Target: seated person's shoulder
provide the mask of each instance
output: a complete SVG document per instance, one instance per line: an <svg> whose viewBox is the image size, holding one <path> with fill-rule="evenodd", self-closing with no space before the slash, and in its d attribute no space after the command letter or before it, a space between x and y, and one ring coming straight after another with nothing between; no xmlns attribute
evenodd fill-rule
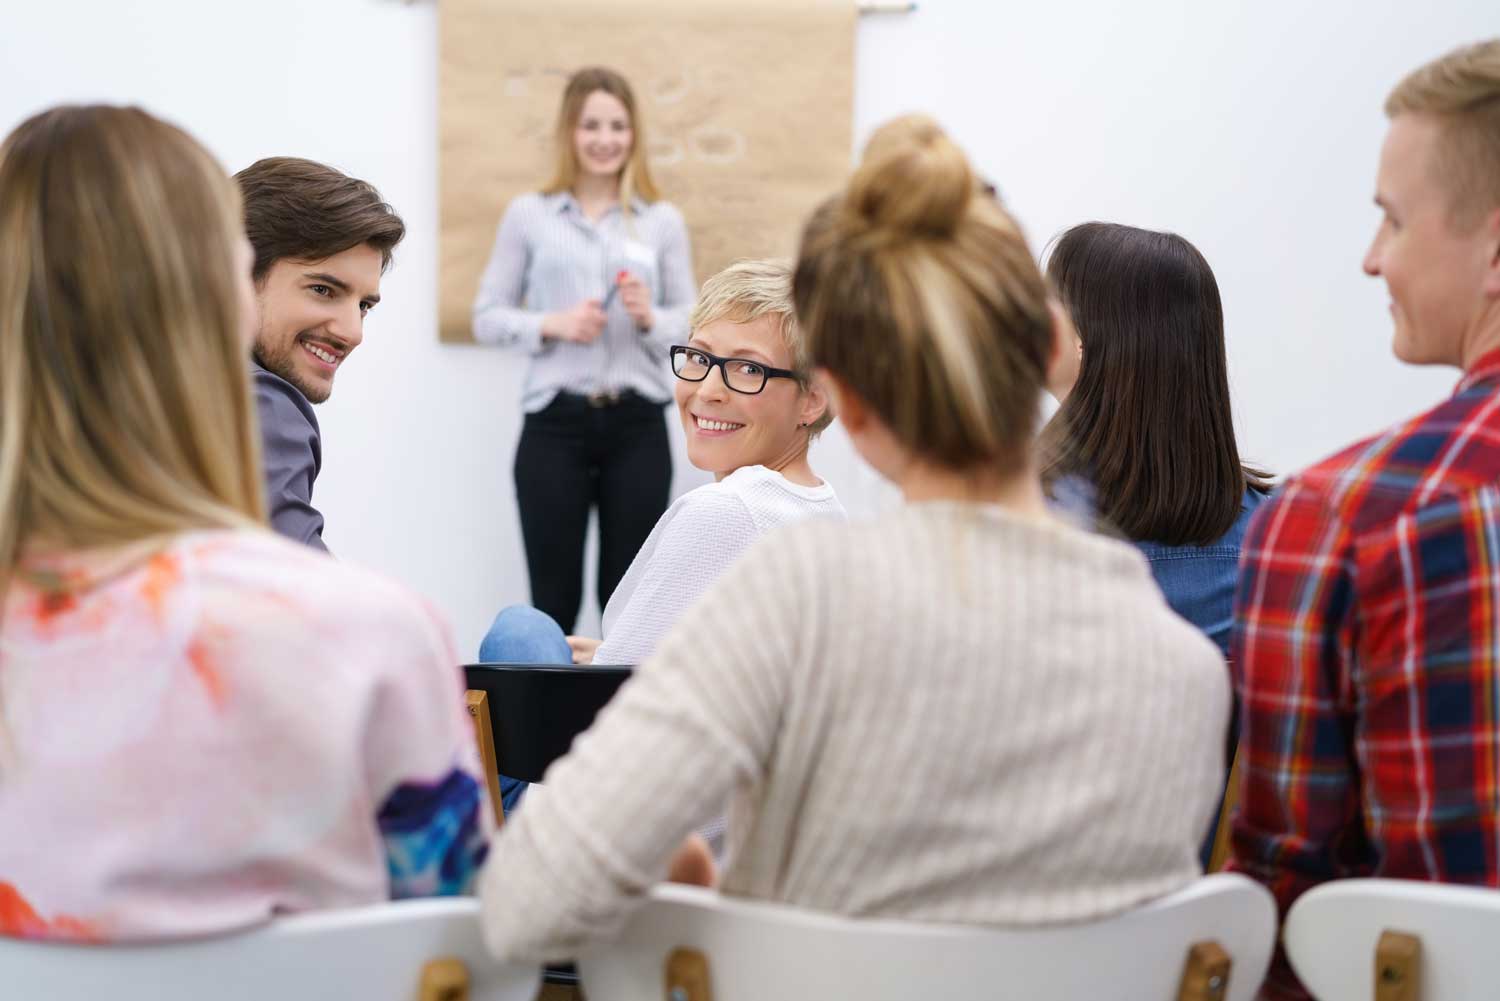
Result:
<svg viewBox="0 0 1500 1001"><path fill-rule="evenodd" d="M286 631L324 636L331 644L342 638L359 637L363 649L387 648L394 653L428 648L443 631L435 613L414 593L379 574L266 531L248 530L235 532L205 533L187 542L187 554L206 590L218 598L221 614L237 619L248 630Z"/></svg>
<svg viewBox="0 0 1500 1001"><path fill-rule="evenodd" d="M255 397L262 425L268 432L274 427L305 425L316 431L317 421L312 405L298 389L285 379L257 365L252 368Z"/></svg>
<svg viewBox="0 0 1500 1001"><path fill-rule="evenodd" d="M815 563L826 563L832 553L849 550L834 538L846 523L840 518L805 518L768 526L761 523L742 490L726 480L701 486L677 499L659 524L661 543L656 555L669 552L679 559L684 553L694 553L699 565L725 568L741 559L774 560L791 574L791 564L803 562L804 557Z"/></svg>
<svg viewBox="0 0 1500 1001"><path fill-rule="evenodd" d="M1281 498L1294 484L1300 494L1314 496L1320 500L1329 501L1338 493L1340 484L1359 474L1361 469L1369 469L1373 480L1378 480L1383 456L1388 456L1392 447L1399 447L1399 443L1407 437L1411 430L1407 423L1359 440L1320 460L1303 470L1290 476L1283 485L1269 500L1273 502Z"/></svg>
<svg viewBox="0 0 1500 1001"><path fill-rule="evenodd" d="M1403 514L1413 512L1421 505L1492 485L1500 468L1500 449L1468 433L1474 402L1457 396L1428 411L1358 441L1288 478L1256 512L1254 521L1264 527L1284 509L1291 508L1304 517L1341 523L1353 536L1386 529ZM1456 449L1460 435L1467 444Z"/></svg>
<svg viewBox="0 0 1500 1001"><path fill-rule="evenodd" d="M704 484L682 495L670 506L667 516L672 523L683 525L711 525L717 522L735 523L749 520L749 507L741 491L726 480Z"/></svg>
<svg viewBox="0 0 1500 1001"><path fill-rule="evenodd" d="M703 485L682 496L668 513L669 518L682 521L683 526L730 526L758 537L765 535L781 535L785 530L811 523L806 532L814 536L823 534L819 526L847 520L842 508L834 499L829 511L819 516L788 517L784 498L777 499L776 491L785 487L771 486L771 480L780 476L762 467L745 467L716 482Z"/></svg>
<svg viewBox="0 0 1500 1001"><path fill-rule="evenodd" d="M851 518L843 515L802 517L770 526L760 534L758 546L782 562L796 560L803 564L814 579L829 581L848 580L850 575L876 570L885 566L885 553L901 544L899 521L889 513Z"/></svg>
<svg viewBox="0 0 1500 1001"><path fill-rule="evenodd" d="M1057 609L1070 631L1083 635L1084 627L1101 629L1101 651L1116 643L1123 647L1149 647L1148 669L1161 677L1179 676L1182 671L1210 689L1228 688L1223 655L1203 631L1173 610L1153 576L1148 560L1134 544L1087 531L1065 523L1058 525L1059 546L1052 550L1048 571L1061 570L1069 584L1071 600Z"/></svg>

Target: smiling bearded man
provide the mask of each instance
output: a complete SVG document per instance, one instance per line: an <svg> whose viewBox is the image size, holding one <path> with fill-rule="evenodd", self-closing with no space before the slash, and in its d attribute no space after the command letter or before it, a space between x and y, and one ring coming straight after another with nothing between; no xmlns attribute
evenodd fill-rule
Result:
<svg viewBox="0 0 1500 1001"><path fill-rule="evenodd" d="M312 406L329 398L337 369L361 342L364 318L379 300L379 281L405 231L404 223L373 186L321 164L298 158L264 158L235 175L243 196L247 236L253 248L258 323L253 347L255 391L262 433L269 519L277 533L326 551L322 538L324 519L312 503L312 489L321 464L320 430Z"/></svg>

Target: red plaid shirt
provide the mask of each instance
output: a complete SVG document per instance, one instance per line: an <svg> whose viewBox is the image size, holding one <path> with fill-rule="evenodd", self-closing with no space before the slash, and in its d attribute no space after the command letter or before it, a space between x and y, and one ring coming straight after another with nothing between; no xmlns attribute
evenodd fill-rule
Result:
<svg viewBox="0 0 1500 1001"><path fill-rule="evenodd" d="M1480 359L1445 403L1372 439L1362 441L1294 478L1257 513L1245 538L1232 653L1242 711L1240 800L1234 823L1232 866L1270 887L1283 913L1302 892L1323 881L1360 875L1496 886L1500 881L1500 534L1500 357L1500 350ZM1264 993L1271 997L1306 997L1279 951Z"/></svg>

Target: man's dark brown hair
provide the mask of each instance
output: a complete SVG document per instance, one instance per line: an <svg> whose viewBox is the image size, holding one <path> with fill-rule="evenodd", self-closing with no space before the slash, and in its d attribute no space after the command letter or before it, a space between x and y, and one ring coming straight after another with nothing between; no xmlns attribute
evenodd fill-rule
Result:
<svg viewBox="0 0 1500 1001"><path fill-rule="evenodd" d="M261 282L274 264L279 259L320 260L366 243L382 253L382 269L389 266L393 249L406 234L403 221L372 185L317 162L294 157L273 157L260 160L234 175L243 196L246 234L254 251L253 279Z"/></svg>

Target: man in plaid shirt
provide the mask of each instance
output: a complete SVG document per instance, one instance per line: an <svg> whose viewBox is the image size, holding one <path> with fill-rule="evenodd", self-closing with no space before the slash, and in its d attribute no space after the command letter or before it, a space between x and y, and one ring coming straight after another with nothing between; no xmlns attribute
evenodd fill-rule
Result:
<svg viewBox="0 0 1500 1001"><path fill-rule="evenodd" d="M1296 477L1256 513L1245 541L1232 653L1243 716L1239 811L1234 823L1232 867L1267 884L1284 912L1307 889L1337 877L1378 876L1500 886L1500 43L1499 39L1456 51L1412 73L1386 101L1390 127L1380 157L1375 200L1385 215L1363 267L1386 282L1392 301L1395 354L1410 364L1451 364L1465 371L1453 396L1432 410L1337 454ZM1263 996L1306 997L1279 951Z"/></svg>

